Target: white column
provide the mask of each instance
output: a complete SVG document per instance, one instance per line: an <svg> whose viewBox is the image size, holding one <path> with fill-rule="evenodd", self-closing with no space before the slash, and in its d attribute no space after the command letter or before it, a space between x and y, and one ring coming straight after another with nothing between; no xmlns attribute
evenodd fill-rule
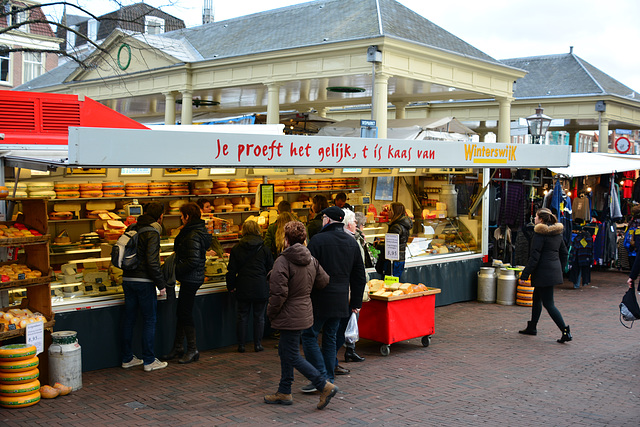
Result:
<svg viewBox="0 0 640 427"><path fill-rule="evenodd" d="M193 95L192 91L184 90L186 91L181 91L182 96L181 125L192 125L193 111L192 101Z"/></svg>
<svg viewBox="0 0 640 427"><path fill-rule="evenodd" d="M510 112L510 108L513 98L498 98L499 106L499 116L498 129L497 142L502 143L511 143L510 126L511 117Z"/></svg>
<svg viewBox="0 0 640 427"><path fill-rule="evenodd" d="M388 93L388 85L389 75L381 73L376 73L375 78L373 103L372 108L375 110L373 115L378 129L378 138L387 138L387 115Z"/></svg>
<svg viewBox="0 0 640 427"><path fill-rule="evenodd" d="M176 118L175 105L175 95L172 91L167 93L162 93L165 97L165 112L164 125L175 125Z"/></svg>
<svg viewBox="0 0 640 427"><path fill-rule="evenodd" d="M267 105L267 124L279 124L279 89L281 85L278 83L268 83L266 85L268 90Z"/></svg>
<svg viewBox="0 0 640 427"><path fill-rule="evenodd" d="M603 153L608 153L609 149L609 134L608 136L609 129L609 125L610 119L601 118L599 122L598 148L598 152Z"/></svg>
<svg viewBox="0 0 640 427"><path fill-rule="evenodd" d="M406 117L406 107L408 104L408 102L394 102L393 104L395 107L395 118L398 119L405 119Z"/></svg>

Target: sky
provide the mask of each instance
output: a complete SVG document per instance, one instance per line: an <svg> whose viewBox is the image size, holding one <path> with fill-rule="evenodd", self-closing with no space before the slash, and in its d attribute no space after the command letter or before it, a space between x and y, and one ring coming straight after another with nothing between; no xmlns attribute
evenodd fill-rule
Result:
<svg viewBox="0 0 640 427"><path fill-rule="evenodd" d="M640 0L537 0L531 1L509 0L398 0L398 2L497 60L521 57L569 53L570 45L577 56L634 90L640 93L640 56L637 52L640 41ZM214 20L221 21L249 14L306 2L299 0L213 0ZM184 20L187 27L201 25L204 0L144 0L144 2ZM74 0L78 4L97 15L108 13L118 8L117 0ZM52 17L61 16L60 10L45 9L45 13L51 12ZM133 4L142 0L118 0L123 4Z"/></svg>

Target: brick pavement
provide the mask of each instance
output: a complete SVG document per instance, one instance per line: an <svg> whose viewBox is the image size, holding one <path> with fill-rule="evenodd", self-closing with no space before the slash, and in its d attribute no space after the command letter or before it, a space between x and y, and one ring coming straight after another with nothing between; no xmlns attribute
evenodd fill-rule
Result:
<svg viewBox="0 0 640 427"><path fill-rule="evenodd" d="M265 340L265 352L237 354L234 347L203 352L198 363L183 366L173 363L165 370L148 373L136 368L129 370L116 368L84 373L82 389L68 396L42 401L33 407L13 410L0 409L0 425L13 426L36 425L56 426L61 425L167 425L185 426L293 424L342 425L407 425L488 426L507 425L530 426L640 426L640 387L637 374L640 370L640 324L628 331L619 324L617 307L625 290L625 275L617 272L594 272L591 287L573 291L570 282L556 288L556 303L572 330L575 340L563 345L554 342L561 335L544 310L538 327L540 335L533 337L520 335L516 331L525 326L531 308L469 302L436 308L436 329L430 347L422 348L419 338L394 344L387 358L379 353L380 343L360 341L356 350L368 359L363 363L348 363L353 374L336 378L341 391L323 411L316 411L317 395L305 395L297 390L307 382L297 373L294 385L294 404L290 406L265 405L261 396L275 391L279 377L279 362L273 340Z"/></svg>

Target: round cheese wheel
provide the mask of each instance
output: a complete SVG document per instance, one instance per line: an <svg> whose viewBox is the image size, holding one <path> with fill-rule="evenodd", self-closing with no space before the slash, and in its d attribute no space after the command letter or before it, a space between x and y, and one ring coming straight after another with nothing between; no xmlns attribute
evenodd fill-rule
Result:
<svg viewBox="0 0 640 427"><path fill-rule="evenodd" d="M149 183L148 184L148 188L149 190L156 189L170 189L171 187L170 183L168 182L151 182Z"/></svg>
<svg viewBox="0 0 640 427"><path fill-rule="evenodd" d="M255 186L249 186L248 189L249 191L247 192L251 193L255 193L257 192L259 187Z"/></svg>
<svg viewBox="0 0 640 427"><path fill-rule="evenodd" d="M318 182L319 185L323 185L332 184L332 179L319 179Z"/></svg>
<svg viewBox="0 0 640 427"><path fill-rule="evenodd" d="M0 406L7 408L19 408L31 406L39 402L41 397L39 391L27 395L10 397L6 396L0 396Z"/></svg>
<svg viewBox="0 0 640 427"><path fill-rule="evenodd" d="M225 187L217 187L212 189L211 194L228 194L229 192L229 188Z"/></svg>
<svg viewBox="0 0 640 427"><path fill-rule="evenodd" d="M28 192L39 191L53 191L54 189L54 184L52 183L45 183L34 182L30 183L27 183L27 190Z"/></svg>
<svg viewBox="0 0 640 427"><path fill-rule="evenodd" d="M285 186L295 186L299 185L300 181L298 180L285 180L284 183Z"/></svg>
<svg viewBox="0 0 640 427"><path fill-rule="evenodd" d="M258 180L252 180L248 181L248 186L252 187L256 187L260 185L261 184L263 184L263 180L256 179Z"/></svg>
<svg viewBox="0 0 640 427"><path fill-rule="evenodd" d="M79 189L81 192L85 191L89 191L102 190L102 183L80 183L79 185Z"/></svg>
<svg viewBox="0 0 640 427"><path fill-rule="evenodd" d="M193 182L193 188L196 189L209 189L213 188L213 183L211 180L207 180L205 181L197 181Z"/></svg>
<svg viewBox="0 0 640 427"><path fill-rule="evenodd" d="M531 307L533 304L533 300L530 300L516 299L516 304L520 306L526 306Z"/></svg>
<svg viewBox="0 0 640 427"><path fill-rule="evenodd" d="M283 186L284 184L284 180L270 179L268 181L269 184L274 184L276 186Z"/></svg>
<svg viewBox="0 0 640 427"><path fill-rule="evenodd" d="M300 191L300 186L296 186L293 185L289 186L285 186L285 191Z"/></svg>
<svg viewBox="0 0 640 427"><path fill-rule="evenodd" d="M242 212L244 211L248 211L251 209L251 205L249 204L241 203L239 204L234 204L233 207L233 211L238 211Z"/></svg>
<svg viewBox="0 0 640 427"><path fill-rule="evenodd" d="M173 181L171 182L170 183L170 188L173 189L182 189L187 188L189 187L189 183L185 181Z"/></svg>
<svg viewBox="0 0 640 427"><path fill-rule="evenodd" d="M108 190L122 190L125 188L125 184L122 182L104 182L106 183L102 183L102 189L103 191Z"/></svg>
<svg viewBox="0 0 640 427"><path fill-rule="evenodd" d="M247 180L245 179L237 179L235 180L230 181L227 183L227 187L231 188L236 187L247 187Z"/></svg>
<svg viewBox="0 0 640 427"><path fill-rule="evenodd" d="M174 207L176 208L170 208L168 213L171 215L180 215L180 208L178 207Z"/></svg>
<svg viewBox="0 0 640 427"><path fill-rule="evenodd" d="M215 212L229 212L233 211L233 207L235 207L231 204L226 204L222 205L214 206Z"/></svg>
<svg viewBox="0 0 640 427"><path fill-rule="evenodd" d="M301 186L302 185L317 185L318 182L317 179L304 179L300 181Z"/></svg>
<svg viewBox="0 0 640 427"><path fill-rule="evenodd" d="M20 344L11 344L0 347L0 361L8 361L23 360L31 358L36 355L36 348L34 345Z"/></svg>
<svg viewBox="0 0 640 427"><path fill-rule="evenodd" d="M70 190L68 191L56 191L56 196L58 199L79 198L80 196L80 191Z"/></svg>
<svg viewBox="0 0 640 427"><path fill-rule="evenodd" d="M334 184L336 183L332 184L332 189L337 190L342 189L346 189L346 184Z"/></svg>
<svg viewBox="0 0 640 427"><path fill-rule="evenodd" d="M247 193L249 192L249 188L247 187L232 187L229 189L229 193L238 194Z"/></svg>
<svg viewBox="0 0 640 427"><path fill-rule="evenodd" d="M150 187L149 192L149 196L167 196L171 193L169 189L151 189Z"/></svg>
<svg viewBox="0 0 640 427"><path fill-rule="evenodd" d="M32 370L33 368L37 368L39 364L39 360L37 356L35 356L30 358L21 360L9 361L0 361L0 371L5 372L22 372Z"/></svg>
<svg viewBox="0 0 640 427"><path fill-rule="evenodd" d="M13 197L18 198L24 198L28 197L28 195L26 191L15 191L15 193ZM11 195L13 192L14 191L11 191Z"/></svg>
<svg viewBox="0 0 640 427"><path fill-rule="evenodd" d="M39 190L37 191L29 191L28 196L34 198L39 198L37 197L46 198L55 198L57 193L53 190Z"/></svg>
<svg viewBox="0 0 640 427"><path fill-rule="evenodd" d="M55 183L54 186L54 190L57 191L68 191L75 190L75 191L79 190L79 184L77 183Z"/></svg>
<svg viewBox="0 0 640 427"><path fill-rule="evenodd" d="M22 396L31 394L36 391L40 390L40 382L36 379L30 381L25 383L15 384L6 384L0 383L0 396Z"/></svg>
<svg viewBox="0 0 640 427"><path fill-rule="evenodd" d="M125 190L121 189L111 189L109 190L104 190L103 193L103 197L124 197L126 193L125 194Z"/></svg>
<svg viewBox="0 0 640 427"><path fill-rule="evenodd" d="M359 188L359 184L357 183L347 183L346 186L347 189L354 189Z"/></svg>
<svg viewBox="0 0 640 427"><path fill-rule="evenodd" d="M188 189L183 189L181 188L175 189L172 187L170 191L170 195L179 195L177 196L184 195L188 195L190 194Z"/></svg>
<svg viewBox="0 0 640 427"><path fill-rule="evenodd" d="M274 187L274 191L277 192L284 192L285 190L285 186L283 185L275 185Z"/></svg>
<svg viewBox="0 0 640 427"><path fill-rule="evenodd" d="M208 195L212 193L212 189L210 188L194 188L192 192L193 192L194 195Z"/></svg>
<svg viewBox="0 0 640 427"><path fill-rule="evenodd" d="M129 191L130 190L148 190L148 184L146 183L126 183L125 186L125 190Z"/></svg>
<svg viewBox="0 0 640 427"><path fill-rule="evenodd" d="M148 190L144 189L131 189L127 188L125 193L126 197L141 197L148 196Z"/></svg>
<svg viewBox="0 0 640 427"><path fill-rule="evenodd" d="M80 198L96 198L103 197L103 192L100 190L94 190L82 191L81 189L80 194Z"/></svg>
<svg viewBox="0 0 640 427"><path fill-rule="evenodd" d="M214 189L216 187L226 187L228 182L231 181L228 179L217 179L212 181Z"/></svg>
<svg viewBox="0 0 640 427"><path fill-rule="evenodd" d="M302 184L300 187L301 191L316 191L317 189L317 185L313 184Z"/></svg>
<svg viewBox="0 0 640 427"><path fill-rule="evenodd" d="M50 212L49 215L49 219L52 220L68 220L73 219L73 212Z"/></svg>
<svg viewBox="0 0 640 427"><path fill-rule="evenodd" d="M320 184L317 186L317 190L320 191L327 191L332 189L332 185Z"/></svg>
<svg viewBox="0 0 640 427"><path fill-rule="evenodd" d="M39 370L36 368L28 371L20 372L0 372L0 383L7 384L21 384L30 382L39 377Z"/></svg>
<svg viewBox="0 0 640 427"><path fill-rule="evenodd" d="M347 180L346 178L333 178L332 181L333 184L346 184Z"/></svg>
<svg viewBox="0 0 640 427"><path fill-rule="evenodd" d="M23 182L18 182L17 184L14 182L7 182L6 185L10 191L13 191L14 188L19 191L26 191L27 189L27 184Z"/></svg>

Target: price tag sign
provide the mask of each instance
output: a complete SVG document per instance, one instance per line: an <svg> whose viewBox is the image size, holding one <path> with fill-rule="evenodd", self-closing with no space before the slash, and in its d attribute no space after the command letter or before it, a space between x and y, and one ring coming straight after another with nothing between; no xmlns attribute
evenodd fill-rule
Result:
<svg viewBox="0 0 640 427"><path fill-rule="evenodd" d="M260 195L261 207L273 207L275 198L274 195L274 184L260 184Z"/></svg>
<svg viewBox="0 0 640 427"><path fill-rule="evenodd" d="M399 283L399 277L385 275L384 280L385 284L389 285L390 284L395 283Z"/></svg>
<svg viewBox="0 0 640 427"><path fill-rule="evenodd" d="M385 258L389 260L399 260L399 234L392 233L394 234L385 234Z"/></svg>
<svg viewBox="0 0 640 427"><path fill-rule="evenodd" d="M36 354L41 354L44 350L44 322L41 321L37 322L30 323L26 325L26 345L35 345L37 350L36 349Z"/></svg>

